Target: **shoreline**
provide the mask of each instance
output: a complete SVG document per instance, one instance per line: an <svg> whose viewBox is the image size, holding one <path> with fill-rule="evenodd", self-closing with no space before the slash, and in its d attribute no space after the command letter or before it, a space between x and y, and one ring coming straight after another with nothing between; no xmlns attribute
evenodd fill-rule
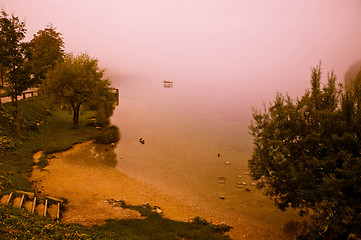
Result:
<svg viewBox="0 0 361 240"><path fill-rule="evenodd" d="M107 199L122 200L131 205L140 205L148 202L152 206L156 206L160 207L163 213L163 217L178 221L189 221L193 218L198 216L204 218L208 221L219 224L225 222L234 228L228 234L233 239L293 239L281 233L273 232L248 222L240 216L238 219L224 219L220 216L216 216L210 209L204 209L200 206L194 205L167 194L161 192L151 185L130 177L115 168L117 162L114 149L107 145L96 144L90 141L74 145L70 150L54 154L55 158L49 160L49 165L42 170L34 169L30 180L34 181L37 191L41 191L42 195L50 195L56 197L65 197L68 201L67 206L62 218L64 222L75 223L89 226L103 224L106 219L114 218L117 219L126 219L141 218L138 212L128 209L116 208L107 203Z"/></svg>

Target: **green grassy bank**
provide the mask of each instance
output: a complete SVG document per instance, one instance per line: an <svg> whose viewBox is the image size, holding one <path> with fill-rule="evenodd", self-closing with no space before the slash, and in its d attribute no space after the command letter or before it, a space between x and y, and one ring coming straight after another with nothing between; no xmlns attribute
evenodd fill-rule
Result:
<svg viewBox="0 0 361 240"><path fill-rule="evenodd" d="M92 111L81 115L79 127L73 128L71 115L63 111L51 109L43 99L36 97L19 101L22 137L17 137L15 129L15 120L13 116L14 106L10 103L0 105L0 190L0 196L16 190L30 191L34 192L33 185L28 179L31 173L34 162L32 158L33 154L39 150L43 150L45 154L39 163L40 167L47 165L47 159L52 157L52 153L67 150L77 143L92 139L97 139L104 142L116 138L112 128L104 130L102 138L93 124L89 124L89 119L92 115ZM65 224L60 220L55 221L48 218L29 213L23 209L18 209L7 206L0 206L0 239L7 239L230 239L222 234L230 229L222 225L212 225L199 218L190 223L174 221L164 218L147 207L135 206L127 206L123 201L120 206L138 211L146 218L142 219L122 220L110 220L105 224L100 226L88 227L75 224Z"/></svg>
<svg viewBox="0 0 361 240"><path fill-rule="evenodd" d="M34 97L30 99L20 102L19 108L21 123L21 131L22 137L17 137L15 129L15 120L12 113L15 110L11 103L3 104L0 110L0 129L1 139L7 142L1 146L0 159L0 185L3 189L2 193L6 193L16 190L31 190L31 183L27 178L31 172L34 163L32 157L35 152L42 149L48 155L52 153L67 150L77 143L91 139L96 135L97 131L95 127L85 126L89 113L83 115L81 124L79 128L74 129L71 120L71 116L66 112L58 110L54 112L42 99ZM46 157L39 164L45 165Z"/></svg>

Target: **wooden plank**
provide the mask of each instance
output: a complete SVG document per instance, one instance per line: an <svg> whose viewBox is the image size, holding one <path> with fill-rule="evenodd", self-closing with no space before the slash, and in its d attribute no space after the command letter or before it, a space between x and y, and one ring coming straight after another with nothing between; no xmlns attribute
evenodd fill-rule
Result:
<svg viewBox="0 0 361 240"><path fill-rule="evenodd" d="M43 216L46 217L47 213L47 209L48 199L46 199L44 205L44 212Z"/></svg>
<svg viewBox="0 0 361 240"><path fill-rule="evenodd" d="M46 198L52 200L63 203L64 201L62 199L54 197L48 196L46 196Z"/></svg>
<svg viewBox="0 0 361 240"><path fill-rule="evenodd" d="M35 211L36 203L36 199L38 198L34 197L34 199L31 213L34 213Z"/></svg>
<svg viewBox="0 0 361 240"><path fill-rule="evenodd" d="M26 195L31 199L33 199L33 198L35 194L32 192L20 191L16 191L16 193L18 193Z"/></svg>
<svg viewBox="0 0 361 240"><path fill-rule="evenodd" d="M60 219L60 202L58 202L57 215L56 219Z"/></svg>
<svg viewBox="0 0 361 240"><path fill-rule="evenodd" d="M24 196L26 195L22 195L21 202L20 200L19 208L21 208L24 200Z"/></svg>
<svg viewBox="0 0 361 240"><path fill-rule="evenodd" d="M11 200L13 193L12 191L9 195L8 199L6 204L9 204Z"/></svg>

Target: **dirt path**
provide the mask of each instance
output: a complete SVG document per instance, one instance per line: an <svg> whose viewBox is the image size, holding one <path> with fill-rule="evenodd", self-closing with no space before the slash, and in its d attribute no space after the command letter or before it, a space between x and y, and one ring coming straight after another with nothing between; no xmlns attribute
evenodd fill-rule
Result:
<svg viewBox="0 0 361 240"><path fill-rule="evenodd" d="M249 223L244 219L240 218L234 219L222 219L222 216L214 216L211 210L203 209L199 206L195 206L160 192L151 186L129 177L115 169L116 161L116 157L112 148L108 146L95 144L91 142L88 142L76 145L71 149L65 152L55 154L55 158L51 159L49 164L42 172L38 169L34 169L31 180L35 181L37 189L45 195L50 195L56 197L65 197L68 201L67 208L63 215L63 221L86 225L103 224L106 219L113 218L123 219L136 218L140 217L138 212L127 209L115 208L107 203L107 199L124 200L127 204L138 205L148 202L152 206L159 206L162 210L166 218L186 221L197 216L201 216L210 221L218 223L225 221L235 228L229 233L233 239L285 239L290 238L280 233L272 232L265 230L260 226L256 226Z"/></svg>

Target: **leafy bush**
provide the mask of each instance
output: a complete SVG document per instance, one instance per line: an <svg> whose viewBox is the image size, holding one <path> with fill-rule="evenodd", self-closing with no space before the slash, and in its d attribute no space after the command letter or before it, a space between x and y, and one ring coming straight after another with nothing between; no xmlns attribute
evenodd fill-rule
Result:
<svg viewBox="0 0 361 240"><path fill-rule="evenodd" d="M105 111L99 110L97 111L96 122L97 126L104 127L109 126L110 124L109 116L106 115Z"/></svg>
<svg viewBox="0 0 361 240"><path fill-rule="evenodd" d="M6 136L0 136L0 152L3 151L14 148L15 146L15 145L14 141L10 138L9 138Z"/></svg>
<svg viewBox="0 0 361 240"><path fill-rule="evenodd" d="M95 143L105 144L116 143L119 141L120 137L120 133L118 127L117 127L113 125L104 129L99 133L95 136Z"/></svg>

